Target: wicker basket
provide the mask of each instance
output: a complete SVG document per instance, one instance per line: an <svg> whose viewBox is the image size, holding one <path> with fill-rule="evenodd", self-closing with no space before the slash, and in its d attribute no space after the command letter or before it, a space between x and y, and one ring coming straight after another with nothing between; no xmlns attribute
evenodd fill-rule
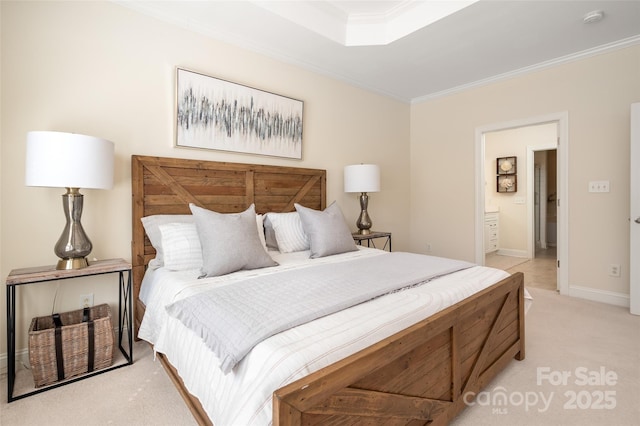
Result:
<svg viewBox="0 0 640 426"><path fill-rule="evenodd" d="M35 386L39 387L86 373L95 370L110 366L113 361L114 332L111 319L111 311L108 304L102 304L85 310L81 309L52 316L33 318L29 329L29 358ZM54 318L58 316L61 323L56 337L56 326ZM93 342L89 341L91 321L93 325ZM92 350L94 354L92 366L89 358L89 354ZM61 353L61 357L57 357L57 353Z"/></svg>

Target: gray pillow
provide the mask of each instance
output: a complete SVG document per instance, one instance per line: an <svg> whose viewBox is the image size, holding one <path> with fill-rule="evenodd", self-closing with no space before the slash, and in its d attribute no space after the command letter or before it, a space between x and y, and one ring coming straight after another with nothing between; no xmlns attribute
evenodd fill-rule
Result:
<svg viewBox="0 0 640 426"><path fill-rule="evenodd" d="M269 217L270 213L266 213L264 217L263 223L265 236L265 243L268 248L277 250L278 248L275 232L273 226Z"/></svg>
<svg viewBox="0 0 640 426"><path fill-rule="evenodd" d="M304 230L309 238L311 255L310 258L316 258L358 250L351 233L340 208L335 201L323 211L314 210L300 205L296 203L295 207L300 216Z"/></svg>
<svg viewBox="0 0 640 426"><path fill-rule="evenodd" d="M248 270L278 265L267 253L260 240L257 229L255 208L253 204L242 213L224 214L215 212L190 204L190 208L194 216L202 248L203 256L202 275L208 277L222 275L241 270Z"/></svg>

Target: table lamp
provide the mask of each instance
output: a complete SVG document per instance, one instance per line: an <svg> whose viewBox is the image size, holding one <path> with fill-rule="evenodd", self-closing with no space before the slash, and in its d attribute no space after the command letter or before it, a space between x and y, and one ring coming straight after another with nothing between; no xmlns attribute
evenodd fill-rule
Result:
<svg viewBox="0 0 640 426"><path fill-rule="evenodd" d="M92 251L92 244L85 232L80 221L83 207L83 195L79 192L80 188L93 189L111 189L113 185L114 157L114 143L107 140L79 134L45 131L35 131L27 133L26 167L25 186L54 187L66 188L66 193L62 195L63 207L66 218L66 225L53 251L60 258L55 269L80 269L89 265L86 256Z"/></svg>
<svg viewBox="0 0 640 426"><path fill-rule="evenodd" d="M380 171L378 165L368 164L361 164L357 165L349 165L344 168L344 192L360 192L359 201L360 199L361 212L356 222L359 234L364 235L370 234L372 223L367 210L368 206L368 192L379 192L380 188Z"/></svg>

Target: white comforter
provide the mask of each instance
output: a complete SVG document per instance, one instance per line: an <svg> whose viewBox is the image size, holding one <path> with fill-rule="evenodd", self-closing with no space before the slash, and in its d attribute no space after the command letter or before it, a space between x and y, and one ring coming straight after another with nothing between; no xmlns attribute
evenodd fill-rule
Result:
<svg viewBox="0 0 640 426"><path fill-rule="evenodd" d="M198 271L171 272L162 268L148 272L144 279L140 296L147 308L138 336L154 344L155 350L166 355L181 376L188 390L197 397L216 426L239 425L267 425L271 423L273 391L293 381L358 351L403 329L487 287L510 275L502 270L477 266L439 278L427 284L387 295L282 332L261 342L226 376L218 367L220 361L206 347L201 339L165 312L165 305L215 286L228 285L249 276L277 273L280 269L303 268L311 264L346 261L355 257L384 255L384 251L362 248L358 251L312 260L308 259L308 251L283 255L277 252L269 252L281 266L251 271L243 271L225 276L198 280Z"/></svg>

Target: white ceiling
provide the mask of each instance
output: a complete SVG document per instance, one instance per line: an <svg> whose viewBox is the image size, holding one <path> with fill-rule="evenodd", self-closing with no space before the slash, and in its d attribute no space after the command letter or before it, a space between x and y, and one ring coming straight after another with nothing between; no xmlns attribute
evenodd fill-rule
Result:
<svg viewBox="0 0 640 426"><path fill-rule="evenodd" d="M520 73L610 49L640 43L640 0L564 0L456 1L410 0L380 1L301 0L293 1L139 1L115 0L120 4L217 39L297 65L406 102L414 102L438 96ZM604 10L604 20L586 25L582 17L594 10ZM455 12L440 19L433 14Z"/></svg>

